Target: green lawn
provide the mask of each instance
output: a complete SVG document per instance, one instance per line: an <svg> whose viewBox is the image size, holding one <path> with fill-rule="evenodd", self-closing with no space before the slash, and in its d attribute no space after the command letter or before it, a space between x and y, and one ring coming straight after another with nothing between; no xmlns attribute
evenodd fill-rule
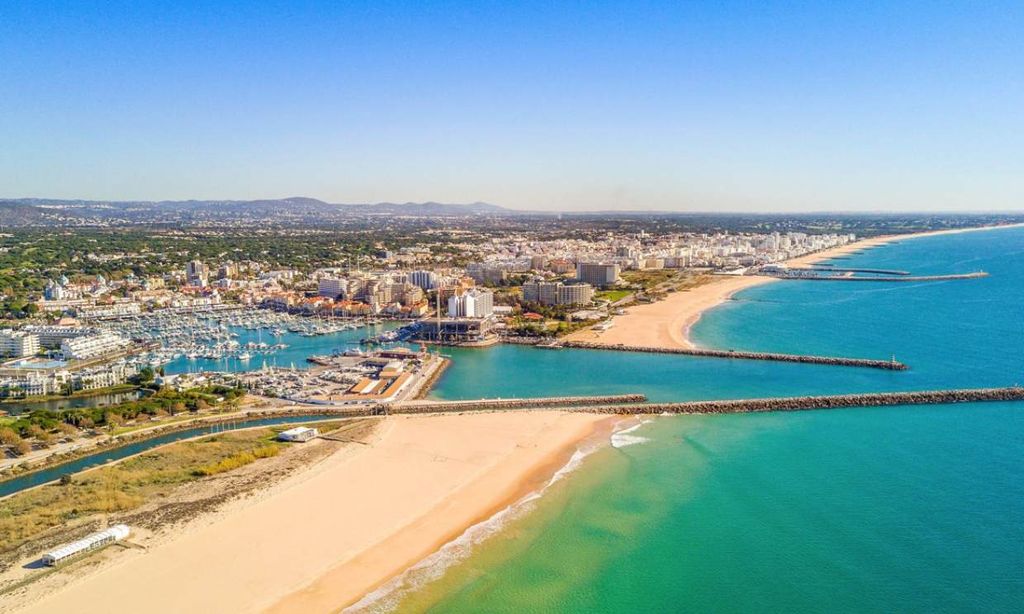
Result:
<svg viewBox="0 0 1024 614"><path fill-rule="evenodd" d="M631 294L631 290L620 289L622 290L614 290L600 291L595 293L595 299L602 300L607 300L611 302L615 302L622 299Z"/></svg>

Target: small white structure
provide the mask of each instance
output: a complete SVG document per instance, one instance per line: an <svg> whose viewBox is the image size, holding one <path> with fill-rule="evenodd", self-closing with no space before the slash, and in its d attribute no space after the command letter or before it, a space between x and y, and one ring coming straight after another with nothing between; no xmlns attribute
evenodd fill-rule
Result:
<svg viewBox="0 0 1024 614"><path fill-rule="evenodd" d="M281 432L277 437L278 441L295 442L306 442L318 436L319 432L317 428L303 427L298 427Z"/></svg>
<svg viewBox="0 0 1024 614"><path fill-rule="evenodd" d="M43 555L42 559L43 563L49 566L53 566L71 557L103 546L127 538L130 533L129 526L122 524L118 524L101 531L91 534L82 539L60 547Z"/></svg>

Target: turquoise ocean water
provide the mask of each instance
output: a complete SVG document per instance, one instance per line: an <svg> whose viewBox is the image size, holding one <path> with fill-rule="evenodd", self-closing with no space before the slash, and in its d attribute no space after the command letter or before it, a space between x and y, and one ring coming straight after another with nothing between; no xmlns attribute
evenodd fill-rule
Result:
<svg viewBox="0 0 1024 614"><path fill-rule="evenodd" d="M1011 404L882 408L755 415L657 417L590 454L574 472L550 486L542 496L481 527L396 582L370 609L396 608L403 612L1020 612L1024 604L1024 406ZM694 338L706 346L886 358L893 354L912 367L906 372L563 350L549 351L514 347L453 351L455 361L435 392L439 398L506 397L641 391L658 400L1010 385L1024 382L1024 228L903 240L835 263L931 273L989 271L987 279L933 283L871 284L832 282L779 282L750 289L705 316L695 327Z"/></svg>

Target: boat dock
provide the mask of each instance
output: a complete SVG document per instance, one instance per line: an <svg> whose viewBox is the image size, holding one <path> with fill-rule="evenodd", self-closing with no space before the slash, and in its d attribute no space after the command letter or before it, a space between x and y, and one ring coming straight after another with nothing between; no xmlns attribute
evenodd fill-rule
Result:
<svg viewBox="0 0 1024 614"><path fill-rule="evenodd" d="M804 355L762 352L739 351L696 348L664 348L618 344L612 345L583 341L564 341L559 345L568 348L605 350L686 355L688 356L772 361L870 368L898 371L908 370L909 366L894 359L886 360Z"/></svg>

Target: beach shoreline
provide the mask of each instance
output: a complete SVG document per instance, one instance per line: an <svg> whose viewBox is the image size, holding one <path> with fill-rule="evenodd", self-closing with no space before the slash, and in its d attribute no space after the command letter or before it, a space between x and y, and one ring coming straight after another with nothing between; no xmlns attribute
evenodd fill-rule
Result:
<svg viewBox="0 0 1024 614"><path fill-rule="evenodd" d="M761 276L717 275L711 282L689 290L677 292L658 302L628 307L624 315L616 316L612 327L602 332L586 329L568 335L565 339L606 345L631 345L660 348L683 349L697 348L691 337L692 328L706 312L726 302L742 290L781 280L775 277ZM851 243L792 258L783 263L789 266L807 266L839 256L904 240L933 236L1018 227L1022 224L930 231L897 235L887 235L858 240Z"/></svg>
<svg viewBox="0 0 1024 614"><path fill-rule="evenodd" d="M174 612L190 610L300 612L334 611L354 603L475 526L535 491L566 465L583 441L608 439L616 417L560 412L513 411L466 414L390 416L373 440L338 453L249 500L236 501L148 545L148 550L117 551L93 569L72 578L58 590L23 600L24 612L74 611L85 612Z"/></svg>

